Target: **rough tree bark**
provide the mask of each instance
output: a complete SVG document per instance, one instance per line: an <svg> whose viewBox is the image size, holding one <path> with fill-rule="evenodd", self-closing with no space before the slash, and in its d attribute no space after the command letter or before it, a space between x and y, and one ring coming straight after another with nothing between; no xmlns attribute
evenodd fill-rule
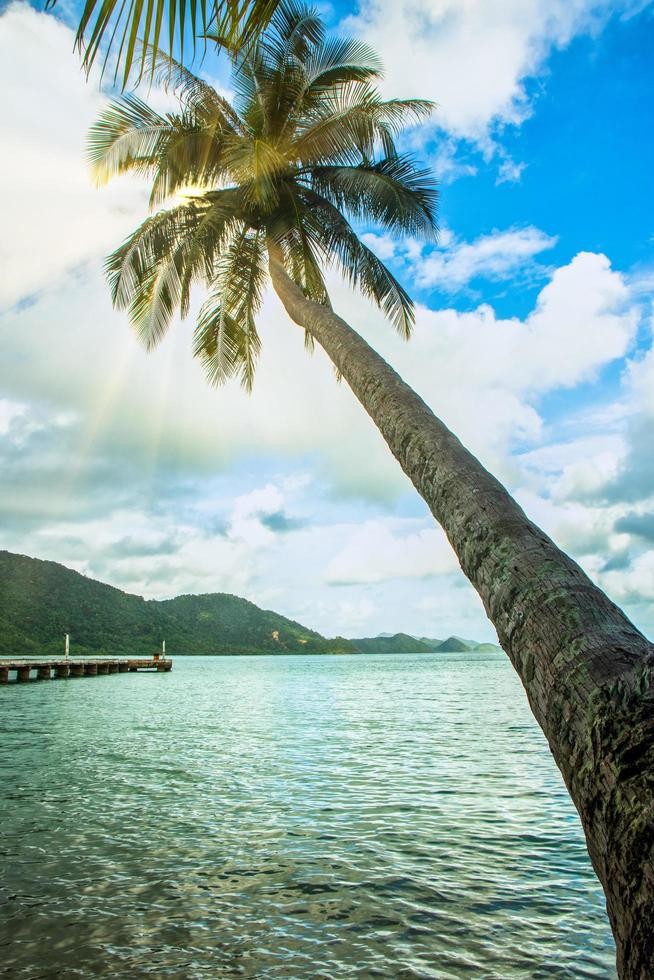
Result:
<svg viewBox="0 0 654 980"><path fill-rule="evenodd" d="M309 301L285 272L274 245L270 246L270 271L273 285L289 316L321 345L383 435L392 452L445 531L465 574L479 593L503 647L522 680L533 712L544 732L582 821L591 860L605 891L608 912L616 943L618 974L624 980L654 979L654 648L624 614L548 536L531 522L505 489L458 440L404 381L347 323L328 308Z"/></svg>

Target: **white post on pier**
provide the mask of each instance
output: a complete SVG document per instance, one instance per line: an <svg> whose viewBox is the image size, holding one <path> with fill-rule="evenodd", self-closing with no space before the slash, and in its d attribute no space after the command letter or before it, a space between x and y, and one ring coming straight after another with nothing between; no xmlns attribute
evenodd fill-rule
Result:
<svg viewBox="0 0 654 980"><path fill-rule="evenodd" d="M166 643L165 638L162 643L162 654L164 659L165 659L166 653Z"/></svg>
<svg viewBox="0 0 654 980"><path fill-rule="evenodd" d="M69 635L67 632L65 635L65 659L69 659Z"/></svg>

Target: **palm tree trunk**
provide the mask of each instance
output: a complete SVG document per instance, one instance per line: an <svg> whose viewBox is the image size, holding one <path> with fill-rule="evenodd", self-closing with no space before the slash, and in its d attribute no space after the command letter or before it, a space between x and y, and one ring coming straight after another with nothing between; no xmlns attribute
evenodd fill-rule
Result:
<svg viewBox="0 0 654 980"><path fill-rule="evenodd" d="M543 730L581 818L593 866L605 890L609 917L616 941L618 972L623 980L654 979L654 648L609 598L589 580L581 568L532 523L502 485L472 455L401 378L345 321L327 308L309 301L285 272L274 246L270 246L270 271L273 285L291 319L307 330L323 348L377 426L397 460L444 529L463 570L480 595L502 645L522 680L533 712Z"/></svg>

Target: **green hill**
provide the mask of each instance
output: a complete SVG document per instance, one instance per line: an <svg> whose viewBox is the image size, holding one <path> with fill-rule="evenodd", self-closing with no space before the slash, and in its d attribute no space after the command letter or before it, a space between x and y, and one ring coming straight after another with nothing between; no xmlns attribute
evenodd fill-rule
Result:
<svg viewBox="0 0 654 980"><path fill-rule="evenodd" d="M470 643L470 642L454 636L450 636L436 647L435 650L441 652L468 652L472 649L475 649L476 645Z"/></svg>
<svg viewBox="0 0 654 980"><path fill-rule="evenodd" d="M373 638L361 638L350 640L360 653L414 653L431 652L431 647L412 636L402 633L388 635L384 634Z"/></svg>
<svg viewBox="0 0 654 980"><path fill-rule="evenodd" d="M350 640L339 637L330 640L298 623L231 594L183 595L166 601L147 600L87 577L57 563L0 551L0 657L57 655L63 652L63 636L70 633L73 655L99 655L150 656L165 638L169 654L326 653L419 653L497 649L491 644L478 644L455 637L442 641L400 633Z"/></svg>
<svg viewBox="0 0 654 980"><path fill-rule="evenodd" d="M230 594L187 595L164 601L147 600L86 577L59 564L0 551L0 656L55 655L62 652L64 633L71 633L71 652L79 655L100 654L146 656L159 648L164 637L170 654L261 653L344 653L357 651L352 642L340 638L328 640L298 623Z"/></svg>

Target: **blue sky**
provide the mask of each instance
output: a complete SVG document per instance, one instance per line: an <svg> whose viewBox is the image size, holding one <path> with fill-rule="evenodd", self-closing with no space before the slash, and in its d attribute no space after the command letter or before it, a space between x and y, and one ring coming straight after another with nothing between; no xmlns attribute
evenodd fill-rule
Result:
<svg viewBox="0 0 654 980"><path fill-rule="evenodd" d="M622 269L651 260L651 202L654 161L654 134L647 122L654 98L654 74L651 69L651 52L654 41L654 19L646 13L626 21L615 18L599 37L577 37L565 51L552 53L543 76L527 85L532 95L533 114L519 127L508 127L501 142L512 157L526 164L520 180L496 185L493 168L483 168L477 157L478 174L453 183L445 196L443 212L448 222L467 238L516 222L528 222L560 238L547 260L561 264L581 250L608 251L615 265ZM534 295L523 295L497 290L486 297L497 303L500 313L522 315Z"/></svg>
<svg viewBox="0 0 654 980"><path fill-rule="evenodd" d="M1 254L6 275L0 298L0 329L4 355L0 371L0 547L57 560L130 591L157 597L192 591L233 591L331 634L370 635L383 631L492 638L493 632L441 534L344 385L337 386L320 354L307 359L299 338L272 296L261 315L265 350L255 394L249 399L236 389L210 392L189 355L189 325L180 323L154 356L140 351L123 317L110 309L101 260L145 214L145 189L130 179L98 192L91 185L83 160L84 133L105 100L94 80L85 84L71 49L74 6L61 7L57 19L25 4L11 4L0 18L0 73L14 96L3 123ZM386 94L427 96L440 104L432 125L407 134L406 142L440 178L442 238L436 249L362 230L419 302L415 338L404 346L374 311L334 279L331 284L335 307L373 341L539 521L646 630L654 630L654 521L652 295L654 288L652 197L654 78L648 63L654 39L654 5L602 0L470 2L451 0L366 0L324 8L333 26L362 34L379 50L386 64ZM222 68L206 62L203 71L225 85Z"/></svg>

